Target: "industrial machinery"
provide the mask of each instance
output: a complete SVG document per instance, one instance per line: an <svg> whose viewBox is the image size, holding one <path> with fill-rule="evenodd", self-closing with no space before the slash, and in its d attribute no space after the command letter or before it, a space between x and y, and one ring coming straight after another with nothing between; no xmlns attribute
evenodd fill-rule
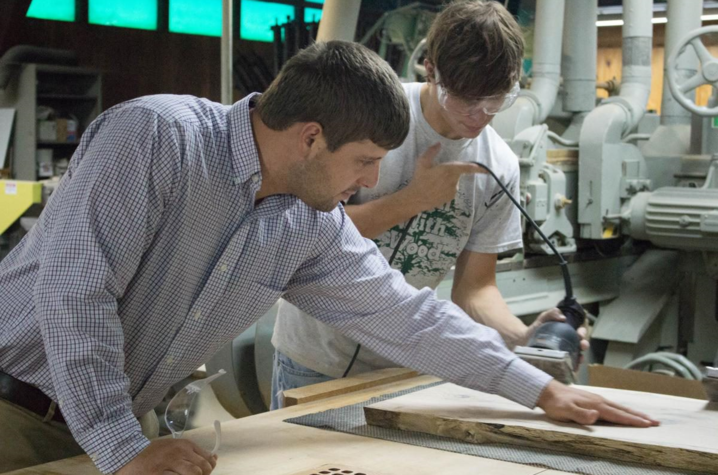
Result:
<svg viewBox="0 0 718 475"><path fill-rule="evenodd" d="M623 5L623 59L620 93L599 102L596 97L597 33L597 1L537 0L532 79L511 108L497 115L492 124L517 155L521 169L521 199L526 211L567 261L576 300L590 311L592 349L585 360L618 367L646 368L691 379L702 379L714 361L718 345L718 110L718 61L701 41L718 32L718 27L700 28L703 3L699 0L667 0L665 79L660 116L646 111L651 85L653 0L624 0ZM274 319L272 311L207 365L209 369L234 367L235 381L225 378L225 387L216 388L219 400L236 416L266 409L272 365L271 333ZM554 305L564 296L563 278L550 248L529 225L524 233L524 253L499 261L497 283L514 314L527 319ZM420 63L423 45L420 41L402 75L410 80L422 74ZM694 90L703 83L713 86L714 94L705 108L695 104ZM451 275L436 289L440 298L450 297ZM587 381L583 370L577 380Z"/></svg>

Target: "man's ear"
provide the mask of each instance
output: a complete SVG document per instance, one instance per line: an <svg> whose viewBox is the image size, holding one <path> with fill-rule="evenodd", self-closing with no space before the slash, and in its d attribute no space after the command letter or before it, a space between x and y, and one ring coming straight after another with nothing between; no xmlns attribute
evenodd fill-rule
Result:
<svg viewBox="0 0 718 475"><path fill-rule="evenodd" d="M303 156L309 156L315 154L317 151L326 146L324 139L322 125L316 122L307 122L301 126L299 136L299 145Z"/></svg>
<svg viewBox="0 0 718 475"><path fill-rule="evenodd" d="M426 81L432 83L432 84L436 84L435 79L435 69L433 64L428 59L424 59L424 66L426 70L427 74Z"/></svg>

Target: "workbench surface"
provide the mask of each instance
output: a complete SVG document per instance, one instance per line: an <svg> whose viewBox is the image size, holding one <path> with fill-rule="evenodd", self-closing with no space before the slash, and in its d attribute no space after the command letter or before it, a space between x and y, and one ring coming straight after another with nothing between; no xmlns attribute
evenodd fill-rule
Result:
<svg viewBox="0 0 718 475"><path fill-rule="evenodd" d="M337 464L368 475L435 475L439 474L466 475L557 475L570 473L431 449L286 423L285 419L361 402L376 396L438 381L430 376L419 376L413 378L347 394L240 419L222 424L222 444L217 465L212 475L291 475L329 464ZM13 475L25 474L86 475L99 473L86 455L9 473ZM211 426L186 432L184 437L195 441L203 447L211 448L214 443L214 431Z"/></svg>

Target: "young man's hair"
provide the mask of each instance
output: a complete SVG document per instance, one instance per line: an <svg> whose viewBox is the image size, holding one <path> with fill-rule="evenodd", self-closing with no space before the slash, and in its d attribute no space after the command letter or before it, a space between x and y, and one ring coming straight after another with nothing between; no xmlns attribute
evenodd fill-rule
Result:
<svg viewBox="0 0 718 475"><path fill-rule="evenodd" d="M324 135L329 151L333 152L347 143L368 140L379 146L388 150L396 148L402 144L408 133L410 120L409 106L399 79L389 65L374 52L356 43L340 41L316 43L301 51L286 63L277 77L257 102L256 109L262 121L271 129L284 130L296 123L307 122L316 122L322 125Z"/></svg>
<svg viewBox="0 0 718 475"><path fill-rule="evenodd" d="M524 50L524 44L521 29L512 16L501 4L495 1L471 0L460 0L450 4L435 18L427 37L426 58L439 70L441 83L450 93L465 99L474 99L508 93L515 82L519 81Z"/></svg>

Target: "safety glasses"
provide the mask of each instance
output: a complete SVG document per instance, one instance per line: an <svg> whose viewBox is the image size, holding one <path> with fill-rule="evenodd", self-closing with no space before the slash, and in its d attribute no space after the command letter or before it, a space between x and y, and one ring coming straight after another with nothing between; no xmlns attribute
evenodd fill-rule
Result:
<svg viewBox="0 0 718 475"><path fill-rule="evenodd" d="M165 421L172 434L173 438L179 439L187 427L193 403L197 395L214 380L226 373L222 368L217 373L206 378L195 381L187 385L172 398L167 407L165 413ZM217 453L221 444L221 423L216 419L214 423L215 435L215 445L211 452L213 455Z"/></svg>
<svg viewBox="0 0 718 475"><path fill-rule="evenodd" d="M435 69L438 101L442 108L451 113L463 116L474 116L482 114L493 116L507 109L515 103L520 91L519 82L515 83L511 90L506 95L500 95L490 96L474 100L466 100L455 96L448 92L441 82L441 78L438 69Z"/></svg>

